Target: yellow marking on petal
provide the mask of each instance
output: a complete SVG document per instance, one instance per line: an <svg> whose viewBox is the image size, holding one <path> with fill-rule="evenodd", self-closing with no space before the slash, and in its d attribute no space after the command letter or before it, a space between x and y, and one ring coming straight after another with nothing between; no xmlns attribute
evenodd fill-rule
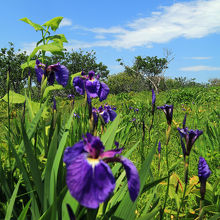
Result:
<svg viewBox="0 0 220 220"><path fill-rule="evenodd" d="M88 163L91 165L92 165L93 168L99 163L99 159L89 158L87 158Z"/></svg>

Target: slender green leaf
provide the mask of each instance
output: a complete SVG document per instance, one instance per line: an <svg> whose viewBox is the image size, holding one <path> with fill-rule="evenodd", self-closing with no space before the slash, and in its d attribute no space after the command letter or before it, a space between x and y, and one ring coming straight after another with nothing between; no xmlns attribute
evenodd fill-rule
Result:
<svg viewBox="0 0 220 220"><path fill-rule="evenodd" d="M43 187L41 179L41 174L39 169L38 168L38 163L37 158L36 158L33 150L33 146L30 140L29 140L23 124L21 124L23 137L25 149L26 150L27 158L28 161L30 166L30 169L34 183L38 193L39 197L41 201L42 204L43 202L43 195L44 195L43 191Z"/></svg>
<svg viewBox="0 0 220 220"><path fill-rule="evenodd" d="M27 213L32 200L33 199L30 199L23 209L18 218L18 220L25 220L26 218Z"/></svg>
<svg viewBox="0 0 220 220"><path fill-rule="evenodd" d="M51 172L50 183L50 194L51 192L50 199L50 205L54 201L55 195L54 195L56 187L57 182L57 178L59 166L60 164L64 149L71 125L72 119L73 121L73 116L74 110L73 110L66 124L65 129L64 131L58 147L58 148L53 164Z"/></svg>
<svg viewBox="0 0 220 220"><path fill-rule="evenodd" d="M117 130L119 125L120 119L120 115L118 115L112 123L107 129L105 133L102 135L101 140L103 142L103 146L104 145L106 150L110 150L111 149L114 142L115 137L116 133Z"/></svg>
<svg viewBox="0 0 220 220"><path fill-rule="evenodd" d="M11 218L12 213L14 205L18 190L20 185L21 179L19 179L18 184L17 182L16 186L14 190L8 206L6 212L5 220L10 220Z"/></svg>

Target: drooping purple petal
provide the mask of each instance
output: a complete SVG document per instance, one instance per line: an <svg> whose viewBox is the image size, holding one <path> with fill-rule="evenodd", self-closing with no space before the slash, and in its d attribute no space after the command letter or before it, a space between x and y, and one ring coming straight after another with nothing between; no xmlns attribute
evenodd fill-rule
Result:
<svg viewBox="0 0 220 220"><path fill-rule="evenodd" d="M72 161L76 159L76 157L83 153L84 151L85 153L84 148L84 144L82 140L81 140L71 147L68 147L65 149L63 158L64 164L65 162L67 166L71 164Z"/></svg>
<svg viewBox="0 0 220 220"><path fill-rule="evenodd" d="M81 95L84 95L85 89L84 84L84 80L80 77L75 77L73 80L73 85L78 93Z"/></svg>
<svg viewBox="0 0 220 220"><path fill-rule="evenodd" d="M138 172L136 168L132 162L126 158L122 157L121 158L121 162L125 169L128 183L128 187L131 200L134 201L135 201L139 193L140 187L140 181Z"/></svg>
<svg viewBox="0 0 220 220"><path fill-rule="evenodd" d="M117 113L111 109L108 111L110 117L110 121L112 121L117 117Z"/></svg>
<svg viewBox="0 0 220 220"><path fill-rule="evenodd" d="M102 161L91 159L87 159L85 154L81 154L74 160L73 160L71 164L67 166L67 174L66 179L67 185L71 195L82 205L89 208L98 208L99 204L105 201L110 195L113 191L115 187L115 180L109 167L109 166Z"/></svg>
<svg viewBox="0 0 220 220"><path fill-rule="evenodd" d="M100 88L98 92L99 101L101 102L106 99L109 93L109 88L105 83L101 82L100 84Z"/></svg>
<svg viewBox="0 0 220 220"><path fill-rule="evenodd" d="M94 98L98 97L98 92L100 88L100 82L96 79L92 80L86 80L85 85L86 91L88 95L92 98Z"/></svg>
<svg viewBox="0 0 220 220"><path fill-rule="evenodd" d="M45 68L45 65L43 64L37 59L36 62L35 70L38 82L41 83L42 78L44 74L44 69L42 68Z"/></svg>
<svg viewBox="0 0 220 220"><path fill-rule="evenodd" d="M103 111L100 113L99 113L102 117L106 125L109 121L110 119L110 117L109 113L105 110Z"/></svg>
<svg viewBox="0 0 220 220"><path fill-rule="evenodd" d="M209 176L210 176L211 172L208 165L206 161L203 157L200 157L199 159L198 170L198 174L200 181L200 182L205 181L206 181Z"/></svg>
<svg viewBox="0 0 220 220"><path fill-rule="evenodd" d="M156 96L154 91L152 88L152 114L154 114L155 108Z"/></svg>

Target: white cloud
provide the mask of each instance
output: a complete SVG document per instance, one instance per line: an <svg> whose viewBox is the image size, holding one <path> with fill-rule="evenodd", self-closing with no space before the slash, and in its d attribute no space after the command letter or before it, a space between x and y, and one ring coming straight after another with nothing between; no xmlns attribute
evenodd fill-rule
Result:
<svg viewBox="0 0 220 220"><path fill-rule="evenodd" d="M201 66L197 66L183 67L179 69L182 71L193 71L191 72L195 71L193 72L204 71L216 71L220 70L220 67L205 66L199 65Z"/></svg>
<svg viewBox="0 0 220 220"><path fill-rule="evenodd" d="M181 2L175 3L170 6L161 7L156 11L152 12L151 16L147 17L143 17L130 22L127 26L123 27L117 26L106 28L87 28L78 26L73 28L92 32L98 35L111 35L111 40L100 43L96 42L88 45L110 46L116 48L122 48L129 49L140 46L144 46L148 47L155 43L166 43L173 39L180 37L187 38L201 38L213 33L217 33L220 32L220 0L194 0L196 1Z"/></svg>
<svg viewBox="0 0 220 220"><path fill-rule="evenodd" d="M59 27L70 26L72 25L72 21L71 20L67 18L63 18L61 22Z"/></svg>
<svg viewBox="0 0 220 220"><path fill-rule="evenodd" d="M36 46L36 42L32 42L28 43L23 43L22 48L24 48L20 51L23 51L21 52L26 51L28 55L30 55L32 51L33 51Z"/></svg>
<svg viewBox="0 0 220 220"><path fill-rule="evenodd" d="M208 60L213 58L211 57L191 57L191 59L196 60Z"/></svg>

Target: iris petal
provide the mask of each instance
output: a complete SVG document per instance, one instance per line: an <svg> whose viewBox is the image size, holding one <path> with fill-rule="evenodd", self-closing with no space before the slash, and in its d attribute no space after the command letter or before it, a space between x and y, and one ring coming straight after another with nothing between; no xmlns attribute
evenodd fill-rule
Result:
<svg viewBox="0 0 220 220"><path fill-rule="evenodd" d="M56 77L56 81L61 85L64 87L66 87L67 83L68 83L69 75L69 71L64 65L60 65L59 63L54 65L56 67L52 70L54 70Z"/></svg>
<svg viewBox="0 0 220 220"><path fill-rule="evenodd" d="M85 90L84 85L83 79L80 77L75 77L73 80L73 85L78 93L81 95L84 95Z"/></svg>
<svg viewBox="0 0 220 220"><path fill-rule="evenodd" d="M71 147L67 147L64 152L64 155L63 160L67 165L71 164L72 161L79 155L84 152L84 144L82 140L78 142L73 146Z"/></svg>
<svg viewBox="0 0 220 220"><path fill-rule="evenodd" d="M38 60L36 60L36 63L35 70L38 82L41 83L42 78L44 73L44 69L43 71L42 66L43 64Z"/></svg>
<svg viewBox="0 0 220 220"><path fill-rule="evenodd" d="M89 208L98 208L99 204L105 201L110 195L113 191L115 186L115 180L109 167L109 166L102 161L95 163L89 163L86 157L86 154L81 154L74 159L72 163L67 166L67 175L66 182L72 196L82 205Z"/></svg>
<svg viewBox="0 0 220 220"><path fill-rule="evenodd" d="M100 102L101 102L106 99L109 93L109 88L105 83L101 82L100 84L100 88L98 94Z"/></svg>
<svg viewBox="0 0 220 220"><path fill-rule="evenodd" d="M86 80L85 84L86 90L88 94L91 98L95 98L98 97L98 92L100 88L100 82L96 79L92 80Z"/></svg>
<svg viewBox="0 0 220 220"><path fill-rule="evenodd" d="M134 201L135 201L139 193L140 187L140 181L137 169L136 168L132 162L126 158L122 157L121 158L121 162L123 165L126 172L127 179L128 183L128 187L131 200Z"/></svg>

